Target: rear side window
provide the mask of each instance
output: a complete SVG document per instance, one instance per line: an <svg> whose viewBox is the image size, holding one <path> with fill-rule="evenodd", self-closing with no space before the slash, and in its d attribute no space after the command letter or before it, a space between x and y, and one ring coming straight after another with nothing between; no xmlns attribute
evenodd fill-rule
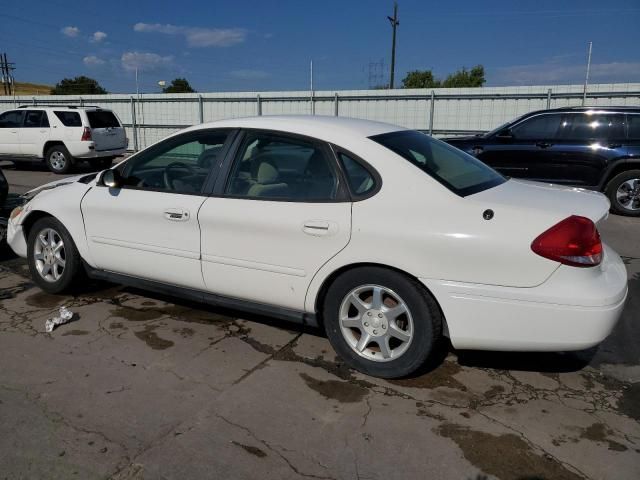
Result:
<svg viewBox="0 0 640 480"><path fill-rule="evenodd" d="M61 121L64 126L71 127L81 127L82 125L81 119L79 113L75 112L67 111L54 111L56 117Z"/></svg>
<svg viewBox="0 0 640 480"><path fill-rule="evenodd" d="M351 192L357 196L365 195L375 189L376 185L373 175L361 164L349 156L341 152L338 152L338 156L343 166Z"/></svg>
<svg viewBox="0 0 640 480"><path fill-rule="evenodd" d="M374 136L370 138L401 156L430 176L458 195L463 196L474 194L505 182L504 177L474 157L458 149L424 134L413 130L407 130Z"/></svg>
<svg viewBox="0 0 640 480"><path fill-rule="evenodd" d="M636 115L628 115L628 136L629 140L640 141L640 114Z"/></svg>
<svg viewBox="0 0 640 480"><path fill-rule="evenodd" d="M36 128L49 127L49 123L45 111L33 110L31 111L26 111L25 114L24 124L24 128Z"/></svg>
<svg viewBox="0 0 640 480"><path fill-rule="evenodd" d="M568 114L564 116L559 133L559 138L564 140L583 141L590 141L602 139L619 139L624 138L624 116L612 114L599 114L578 113L574 114Z"/></svg>
<svg viewBox="0 0 640 480"><path fill-rule="evenodd" d="M113 128L120 127L120 124L116 116L110 111L88 111L86 112L91 128Z"/></svg>
<svg viewBox="0 0 640 480"><path fill-rule="evenodd" d="M542 115L538 115L529 119L525 120L516 126L512 127L511 131L515 139L528 140L555 139L560 125L561 115L557 114L544 114Z"/></svg>

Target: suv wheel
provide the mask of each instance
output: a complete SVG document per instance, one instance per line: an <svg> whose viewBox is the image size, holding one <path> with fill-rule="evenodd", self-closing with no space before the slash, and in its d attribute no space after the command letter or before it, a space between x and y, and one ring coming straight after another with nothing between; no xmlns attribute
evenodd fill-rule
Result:
<svg viewBox="0 0 640 480"><path fill-rule="evenodd" d="M61 293L70 290L82 272L81 259L74 242L65 227L56 219L52 217L45 217L36 221L28 233L28 262L31 275L35 283L43 290L49 293Z"/></svg>
<svg viewBox="0 0 640 480"><path fill-rule="evenodd" d="M323 307L323 319L327 335L333 347L348 365L368 375L386 378L395 378L409 375L424 365L435 348L441 335L442 320L439 308L432 296L416 281L398 272L378 267L364 267L346 272L335 280L328 290Z"/></svg>
<svg viewBox="0 0 640 480"><path fill-rule="evenodd" d="M606 187L605 192L611 203L612 211L621 215L634 216L640 216L640 170L629 170L619 174L609 181Z"/></svg>
<svg viewBox="0 0 640 480"><path fill-rule="evenodd" d="M57 174L61 174L68 173L72 167L72 157L66 148L62 145L56 145L49 148L45 155L45 159L48 169Z"/></svg>

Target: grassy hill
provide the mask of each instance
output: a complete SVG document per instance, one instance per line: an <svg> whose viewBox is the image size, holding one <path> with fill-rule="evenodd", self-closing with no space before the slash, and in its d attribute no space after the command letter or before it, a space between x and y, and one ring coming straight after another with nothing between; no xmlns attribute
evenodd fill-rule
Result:
<svg viewBox="0 0 640 480"><path fill-rule="evenodd" d="M31 83L23 82L16 82L16 95L48 95L52 87L47 85ZM4 96L4 89L0 85L0 96Z"/></svg>

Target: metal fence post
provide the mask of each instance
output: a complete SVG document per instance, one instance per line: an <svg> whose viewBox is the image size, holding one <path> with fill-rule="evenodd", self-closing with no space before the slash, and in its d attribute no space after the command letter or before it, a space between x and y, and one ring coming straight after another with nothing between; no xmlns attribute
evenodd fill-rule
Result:
<svg viewBox="0 0 640 480"><path fill-rule="evenodd" d="M547 92L547 103L546 108L548 111L551 107L551 100L552 90L550 87Z"/></svg>
<svg viewBox="0 0 640 480"><path fill-rule="evenodd" d="M335 116L339 116L339 97L338 92L335 92L334 101L334 114Z"/></svg>
<svg viewBox="0 0 640 480"><path fill-rule="evenodd" d="M81 107L84 105L84 101L82 97L79 97L79 103Z"/></svg>
<svg viewBox="0 0 640 480"><path fill-rule="evenodd" d="M260 94L257 94L256 99L256 107L257 111L256 112L258 116L260 116L262 115L262 111L261 100Z"/></svg>
<svg viewBox="0 0 640 480"><path fill-rule="evenodd" d="M200 124L204 123L203 101L203 99L202 95L198 95L198 104L199 122Z"/></svg>
<svg viewBox="0 0 640 480"><path fill-rule="evenodd" d="M429 127L429 135L433 135L434 116L435 98L435 93L432 89L430 97L430 106Z"/></svg>
<svg viewBox="0 0 640 480"><path fill-rule="evenodd" d="M37 105L37 102L35 97L32 97L32 102L34 106Z"/></svg>
<svg viewBox="0 0 640 480"><path fill-rule="evenodd" d="M138 149L138 141L137 130L136 113L135 100L133 96L130 97L131 107L132 128L133 132L134 152L139 150Z"/></svg>

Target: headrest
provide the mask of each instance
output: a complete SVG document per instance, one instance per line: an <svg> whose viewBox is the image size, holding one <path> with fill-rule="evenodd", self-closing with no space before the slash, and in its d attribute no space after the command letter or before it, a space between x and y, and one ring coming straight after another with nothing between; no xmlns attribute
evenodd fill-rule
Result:
<svg viewBox="0 0 640 480"><path fill-rule="evenodd" d="M273 184L279 182L279 173L276 167L271 163L265 160L259 163L256 178L257 183L265 185L266 184Z"/></svg>

